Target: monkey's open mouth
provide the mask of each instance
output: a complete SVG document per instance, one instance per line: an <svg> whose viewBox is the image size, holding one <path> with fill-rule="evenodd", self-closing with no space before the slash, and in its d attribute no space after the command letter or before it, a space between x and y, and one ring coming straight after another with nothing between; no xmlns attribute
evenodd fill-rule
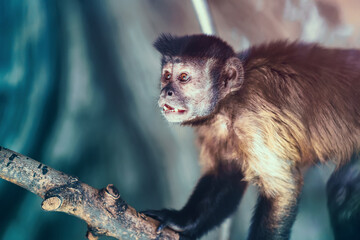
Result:
<svg viewBox="0 0 360 240"><path fill-rule="evenodd" d="M167 104L166 103L163 107L164 114L165 113L173 113L171 112L179 113L183 113L187 110L182 109L174 108L170 106Z"/></svg>

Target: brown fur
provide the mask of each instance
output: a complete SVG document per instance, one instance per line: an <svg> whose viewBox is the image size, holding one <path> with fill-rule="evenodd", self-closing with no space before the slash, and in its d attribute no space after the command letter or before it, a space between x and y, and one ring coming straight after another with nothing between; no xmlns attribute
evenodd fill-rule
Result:
<svg viewBox="0 0 360 240"><path fill-rule="evenodd" d="M169 218L172 225L179 226L190 236L197 237L217 225L233 211L240 200L248 181L260 187L260 195L251 226L249 239L254 240L266 239L286 240L290 238L291 227L295 220L299 198L302 186L302 169L318 162L333 161L339 166L347 162L354 153L358 153L360 149L360 50L329 49L313 44L281 41L254 47L237 55L230 46L217 37L202 35L175 37L163 34L155 43L155 47L162 53L162 88L159 101L159 105L168 121L194 126L198 135L198 143L200 147L200 160L204 173L184 209L189 209L190 215L182 210L173 215L166 210L152 213L163 218L163 214ZM185 82L178 78L184 73L190 78Z"/></svg>
<svg viewBox="0 0 360 240"><path fill-rule="evenodd" d="M243 59L244 81L240 90L232 93L220 101L210 118L198 125L194 121L192 124L197 127L198 139L200 147L200 160L205 172L215 171L220 161L235 161L243 170L246 179L260 186L264 194L270 196L275 196L290 190L300 191L295 182L301 182L301 174L293 174L301 168L310 165L318 161L323 162L329 159L340 165L346 162L354 152L359 151L360 143L360 52L356 50L326 49L313 44L277 42L271 44L254 47L238 56Z"/></svg>

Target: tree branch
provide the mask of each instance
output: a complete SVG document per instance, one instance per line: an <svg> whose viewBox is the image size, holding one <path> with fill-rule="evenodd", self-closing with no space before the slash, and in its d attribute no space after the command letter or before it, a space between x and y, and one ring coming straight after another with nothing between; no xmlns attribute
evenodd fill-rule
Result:
<svg viewBox="0 0 360 240"><path fill-rule="evenodd" d="M159 234L156 234L156 228L159 224L156 220L139 213L122 199L117 189L111 184L104 188L99 190L79 181L76 177L73 177L58 171L34 160L5 148L0 147L0 177L6 180L22 187L30 191L44 199L41 207L47 211L54 211L63 212L78 217L83 220L88 224L88 229L87 238L91 240L98 239L99 236L104 235L114 237L118 239L148 239L175 240L179 239L179 235L170 229L166 229Z"/></svg>

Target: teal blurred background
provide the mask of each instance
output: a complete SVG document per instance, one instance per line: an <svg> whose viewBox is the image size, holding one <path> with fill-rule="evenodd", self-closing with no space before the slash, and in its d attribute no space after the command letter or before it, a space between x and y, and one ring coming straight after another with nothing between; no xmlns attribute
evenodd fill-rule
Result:
<svg viewBox="0 0 360 240"><path fill-rule="evenodd" d="M200 174L192 129L169 124L163 119L157 106L157 97L159 90L160 56L152 47L152 42L162 31L179 35L200 33L201 29L191 1L159 0L30 0L0 0L0 145L29 156L54 168L75 176L94 187L101 188L110 183L115 184L126 201L138 210L168 207L179 208L186 202ZM239 51L253 44L279 39L315 41L328 46L349 47L360 47L360 18L357 13L360 6L359 0L325 0L321 1L301 0L240 0L216 1L208 1L216 32ZM40 207L41 199L10 183L0 179L0 240L85 239L86 224L79 219L60 213L43 212ZM332 236L326 206L325 185L333 166L316 166L307 173L299 213L293 230L292 239L332 240ZM256 197L256 188L250 188L233 218L202 239L245 239Z"/></svg>

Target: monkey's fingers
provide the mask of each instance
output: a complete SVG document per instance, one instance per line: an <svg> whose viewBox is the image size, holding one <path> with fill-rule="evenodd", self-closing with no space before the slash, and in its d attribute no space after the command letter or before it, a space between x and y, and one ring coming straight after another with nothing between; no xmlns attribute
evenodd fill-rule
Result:
<svg viewBox="0 0 360 240"><path fill-rule="evenodd" d="M180 232L184 231L184 227L179 224L179 219L178 219L180 216L176 210L167 209L164 209L160 210L149 210L141 212L142 213L146 215L159 221L160 223L156 230L157 234L161 233L164 228L168 227L178 232Z"/></svg>
<svg viewBox="0 0 360 240"><path fill-rule="evenodd" d="M147 211L142 211L139 213L145 214L145 215L155 219L161 222L163 222L165 219L165 215L163 211L164 210L145 210Z"/></svg>
<svg viewBox="0 0 360 240"><path fill-rule="evenodd" d="M161 222L163 223L159 223L161 224L157 227L156 232L158 234L160 234L164 228L168 227L167 223L165 222Z"/></svg>
<svg viewBox="0 0 360 240"><path fill-rule="evenodd" d="M163 229L167 227L169 225L166 222L166 217L167 215L164 210L148 210L140 212L146 215L159 221L160 223L156 230L156 233L159 234L161 233Z"/></svg>

